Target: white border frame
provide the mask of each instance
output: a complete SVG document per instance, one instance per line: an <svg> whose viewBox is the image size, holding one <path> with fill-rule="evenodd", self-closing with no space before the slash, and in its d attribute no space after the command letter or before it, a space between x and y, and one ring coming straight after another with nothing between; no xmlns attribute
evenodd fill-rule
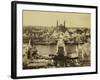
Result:
<svg viewBox="0 0 100 80"><path fill-rule="evenodd" d="M96 47L95 48L96 44L96 38L95 40L96 34L96 27L95 29L96 25L96 9L86 8L82 7L84 8L80 7L82 8L78 7L66 7L68 6L63 7L57 6L41 5L35 5L21 4L17 4L17 54L16 52L17 58L17 62L16 67L17 65L17 75L18 77L23 76L31 76L46 75L60 74L64 74L77 73L82 73L91 72L95 72L96 70ZM76 67L64 68L48 69L44 69L28 70L23 70L22 67L22 11L23 9L30 10L39 10L43 11L41 10L46 11L55 11L70 12L76 12L87 13L91 13L91 48L92 46L91 53L91 67Z"/></svg>

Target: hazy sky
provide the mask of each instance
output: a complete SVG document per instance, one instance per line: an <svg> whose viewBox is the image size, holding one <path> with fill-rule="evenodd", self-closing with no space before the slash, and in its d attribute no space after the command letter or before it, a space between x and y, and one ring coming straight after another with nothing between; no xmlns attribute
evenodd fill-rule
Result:
<svg viewBox="0 0 100 80"><path fill-rule="evenodd" d="M32 11L24 10L23 13L23 25L25 26L29 25L33 25L34 27L34 25L47 26L56 26L57 21L57 19L59 24L63 24L64 20L66 21L66 27L90 27L91 21L90 22L91 18L91 14L87 13L82 14L84 13L71 13L65 12L67 13L63 12L52 12L38 11Z"/></svg>

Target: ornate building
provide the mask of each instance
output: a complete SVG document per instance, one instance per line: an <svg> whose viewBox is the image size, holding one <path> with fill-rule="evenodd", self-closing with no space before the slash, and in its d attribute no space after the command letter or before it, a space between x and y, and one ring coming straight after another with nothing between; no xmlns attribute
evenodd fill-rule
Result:
<svg viewBox="0 0 100 80"><path fill-rule="evenodd" d="M60 32L64 32L64 34L66 30L67 30L65 21L64 20L63 24L59 24L57 20L56 30Z"/></svg>

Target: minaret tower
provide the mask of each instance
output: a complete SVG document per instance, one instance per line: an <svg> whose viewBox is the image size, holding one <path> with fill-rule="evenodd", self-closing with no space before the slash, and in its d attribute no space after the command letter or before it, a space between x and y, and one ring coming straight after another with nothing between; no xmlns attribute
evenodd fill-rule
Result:
<svg viewBox="0 0 100 80"><path fill-rule="evenodd" d="M57 28L58 26L58 19L57 21Z"/></svg>
<svg viewBox="0 0 100 80"><path fill-rule="evenodd" d="M66 24L64 19L64 21L64 28L65 26Z"/></svg>

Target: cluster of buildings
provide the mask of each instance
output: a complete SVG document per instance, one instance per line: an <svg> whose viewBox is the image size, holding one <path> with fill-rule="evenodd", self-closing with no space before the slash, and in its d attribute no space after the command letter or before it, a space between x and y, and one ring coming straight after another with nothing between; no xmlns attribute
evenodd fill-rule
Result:
<svg viewBox="0 0 100 80"><path fill-rule="evenodd" d="M39 28L39 26L35 26L23 27L23 41L24 43L28 43L29 39L31 38L34 42L36 44L48 44L46 43L51 44L56 44L57 40L58 38L59 40L59 35L61 35L65 38L63 38L66 44L69 43L83 43L89 41L90 37L90 29L88 28L81 28L77 27L75 28L71 27L67 27L66 24L65 20L63 24L59 24L57 20L57 24L54 28L53 26L49 27L40 26Z"/></svg>

